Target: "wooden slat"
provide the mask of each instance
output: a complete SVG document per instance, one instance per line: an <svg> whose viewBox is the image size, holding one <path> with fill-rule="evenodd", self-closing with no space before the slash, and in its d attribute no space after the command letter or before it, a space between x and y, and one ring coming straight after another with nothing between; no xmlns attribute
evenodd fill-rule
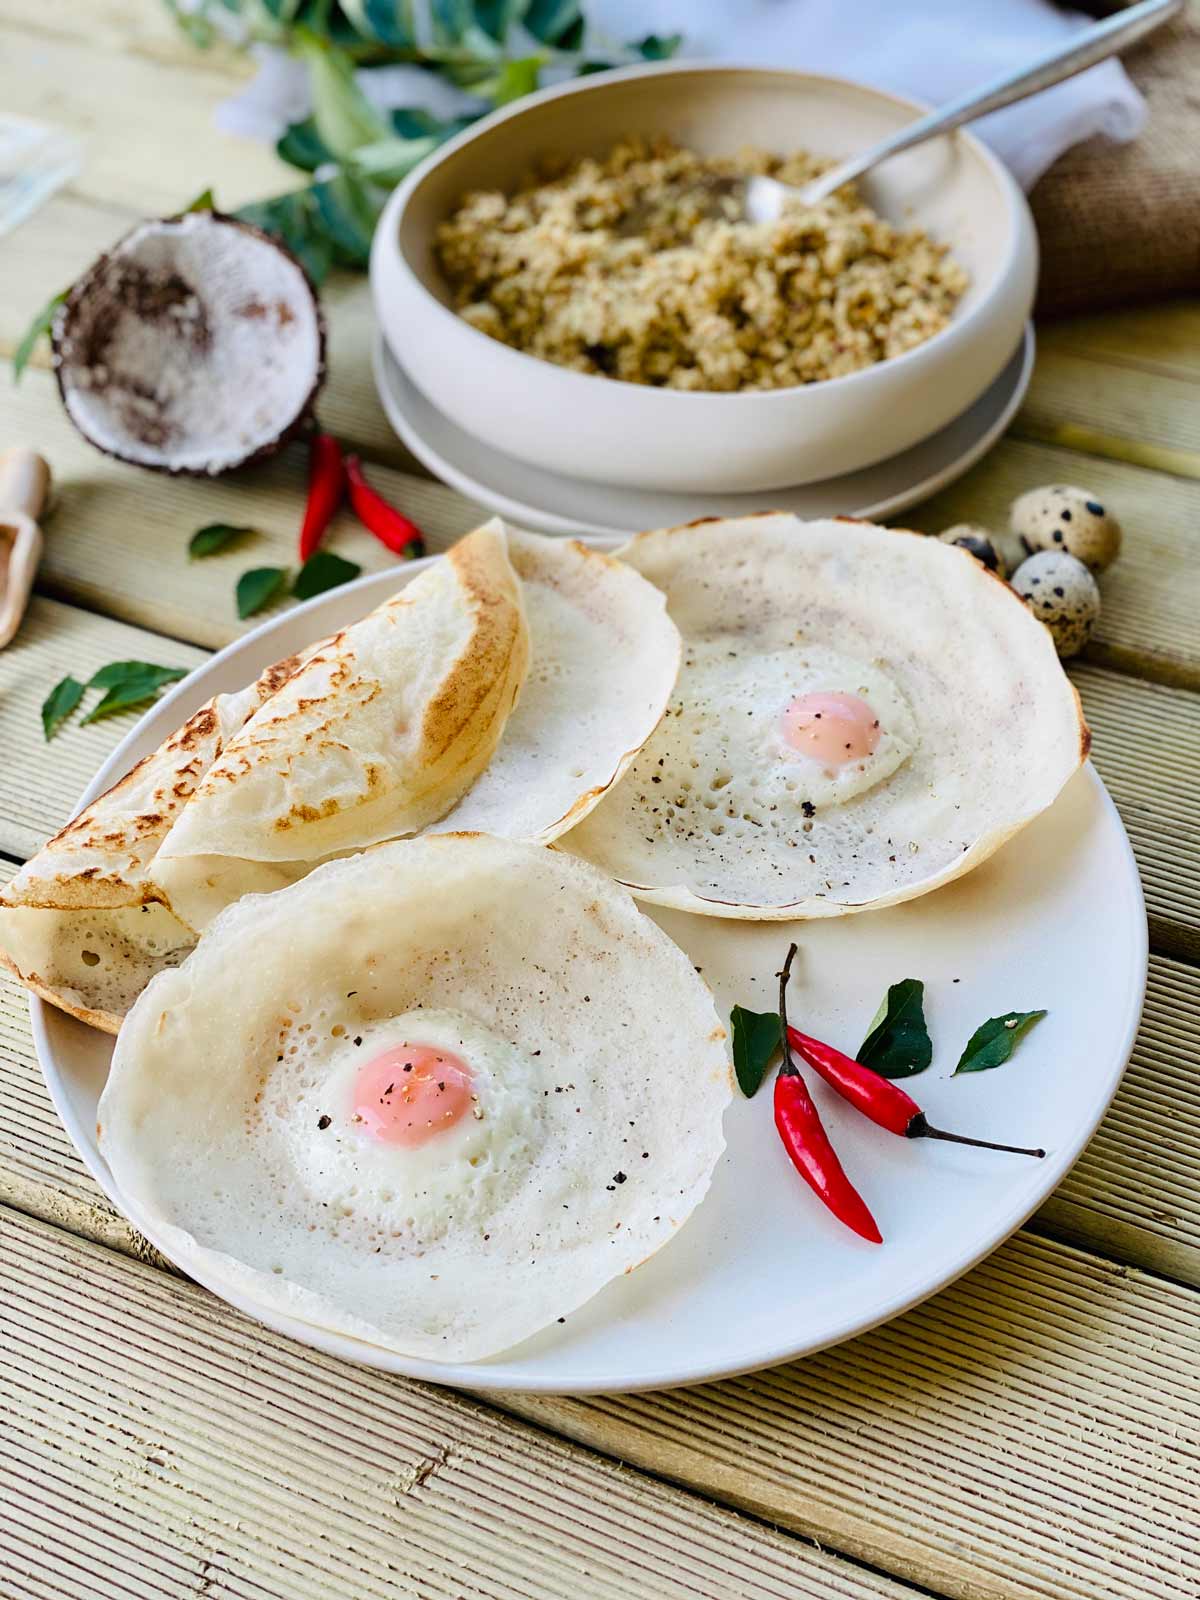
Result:
<svg viewBox="0 0 1200 1600"><path fill-rule="evenodd" d="M0 0L0 27L10 36L10 48L16 49L15 40L23 36L28 39L50 36L107 51L117 51L153 64L169 63L227 72L234 80L229 87L232 93L252 69L243 53L219 43L201 53L189 40L161 0L88 0L83 6L76 0Z"/></svg>
<svg viewBox="0 0 1200 1600"><path fill-rule="evenodd" d="M1195 1293L1023 1235L934 1301L851 1344L776 1371L687 1392L578 1401L525 1396L505 1400L512 1410L633 1463L747 1507L784 1526L817 1533L822 1541L963 1600L1097 1600L1098 1596L1190 1600L1200 1589L1200 1551L1196 1542L1199 1300Z"/></svg>
<svg viewBox="0 0 1200 1600"><path fill-rule="evenodd" d="M808 1545L589 1455L457 1395L394 1381L299 1349L257 1328L193 1287L13 1213L0 1213L0 1316L6 1364L0 1386L4 1441L0 1448L0 1590L38 1596L229 1595L319 1600L336 1593L366 1600L487 1595L490 1600L559 1600L566 1594L618 1600L904 1600L912 1591Z"/></svg>
<svg viewBox="0 0 1200 1600"><path fill-rule="evenodd" d="M215 108L237 88L227 70L201 53L190 59L169 58L148 62L118 47L107 48L59 34L22 29L9 31L0 63L0 96L7 111L69 128L84 139L84 166L69 188L75 194L153 215L177 210L218 179L221 202L229 208L298 186L303 177L280 160L270 146L220 133L212 121Z"/></svg>
<svg viewBox="0 0 1200 1600"><path fill-rule="evenodd" d="M511 1395L502 1403L522 1417L964 1600L1192 1599L1200 1579L1194 1520L1197 1458L1196 1294L1025 1236L929 1305L847 1346L768 1373L678 1393L578 1401ZM460 1567L493 1541L498 1562L533 1535L566 1555L552 1582L570 1584L580 1520L595 1543L590 1594L619 1579L602 1558L622 1525L631 1537L618 1571L637 1594L670 1594L689 1572L697 1594L888 1593L863 1574L831 1563L811 1574L826 1588L802 1588L811 1554L715 1511L574 1456L544 1439L513 1438L490 1413L447 1395L346 1368L253 1329L195 1289L8 1213L0 1268L13 1327L5 1336L9 1440L46 1442L36 1502L55 1509L53 1470L83 1502L104 1546L118 1523L152 1552L188 1550L184 1505L234 1567L228 1578L267 1582L258 1561L278 1561L295 1595L317 1550L326 1558L314 1577L331 1588L348 1576L352 1547L364 1558L355 1593L390 1593L374 1539L413 1562L427 1549L462 1583ZM527 1596L556 1592L523 1550L518 1581ZM284 1500L305 1510L278 1538ZM778 1586L753 1587L774 1554ZM631 1548L651 1570L630 1575ZM458 1539L446 1544L447 1518L459 1518Z"/></svg>
<svg viewBox="0 0 1200 1600"><path fill-rule="evenodd" d="M1046 325L1039 333L1039 347L1072 352L1148 372L1200 378L1200 300L1188 299L1142 306L1068 319Z"/></svg>
<svg viewBox="0 0 1200 1600"><path fill-rule="evenodd" d="M296 543L306 496L307 466L305 450L297 445L264 465L218 481L174 478L130 468L94 452L67 422L49 374L28 371L16 391L0 382L0 439L41 449L55 472L54 509L45 519L46 550L38 582L43 590L132 623L211 647L218 647L262 620L237 621L233 591L238 575L251 566L282 565L296 570ZM381 467L372 469L371 480L425 530L432 550L441 549L488 514L441 484ZM370 571L394 565L395 558L347 512L343 512L327 537L327 546ZM187 560L187 541L198 527L217 520L255 528L260 534L198 563Z"/></svg>
<svg viewBox="0 0 1200 1600"><path fill-rule="evenodd" d="M1200 960L1200 750L1200 702L1194 692L1146 682L1088 664L1071 670L1094 735L1093 758L1117 805L1132 842L1146 896L1152 941L1161 949Z"/></svg>
<svg viewBox="0 0 1200 1600"><path fill-rule="evenodd" d="M1200 477L1200 383L1195 375L1175 375L1128 365L1053 345L1039 350L1032 386L1013 427L1016 436L1190 478Z"/></svg>
<svg viewBox="0 0 1200 1600"><path fill-rule="evenodd" d="M1200 1074L1200 968L1163 955L1152 955L1145 1010L1129 1069L1105 1120L1073 1170L1037 1214L1034 1226L1040 1231L1200 1288Z"/></svg>

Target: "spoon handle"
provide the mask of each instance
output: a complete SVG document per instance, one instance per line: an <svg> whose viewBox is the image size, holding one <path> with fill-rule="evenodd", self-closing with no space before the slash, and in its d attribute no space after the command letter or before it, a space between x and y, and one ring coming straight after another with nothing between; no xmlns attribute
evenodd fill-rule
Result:
<svg viewBox="0 0 1200 1600"><path fill-rule="evenodd" d="M930 138L1027 97L1072 76L1119 52L1182 10L1185 0L1145 0L1073 36L1018 72L1005 75L938 108L805 186L805 195L812 200L824 198L885 159Z"/></svg>

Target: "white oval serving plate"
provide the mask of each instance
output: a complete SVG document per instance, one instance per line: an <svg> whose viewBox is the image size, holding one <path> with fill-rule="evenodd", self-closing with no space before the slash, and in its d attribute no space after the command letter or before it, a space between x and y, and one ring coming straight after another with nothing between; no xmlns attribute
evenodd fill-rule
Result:
<svg viewBox="0 0 1200 1600"><path fill-rule="evenodd" d="M753 1101L737 1096L726 1117L727 1148L707 1198L677 1238L635 1273L611 1284L577 1313L499 1358L467 1366L409 1359L258 1308L213 1280L206 1287L279 1331L326 1352L397 1373L477 1389L582 1393L656 1388L728 1376L817 1351L890 1318L943 1287L997 1246L1051 1193L1083 1149L1116 1089L1134 1041L1145 985L1148 938L1141 890L1129 842L1107 792L1090 765L1074 778L1055 806L981 868L935 894L881 912L812 923L757 925L654 912L702 971L724 1016L735 1001L763 1011L775 1004L775 973L791 937L801 950L791 993L792 1016L808 1031L854 1050L889 982L922 977L935 1054L933 1067L907 1085L937 1125L987 1138L1047 1148L1044 1161L897 1138L871 1126L817 1081L813 1089L834 1142L882 1225L883 1247L861 1243L828 1215L792 1171L773 1130L769 1086ZM270 662L356 618L422 569L417 563L368 576L267 622L213 657L148 712L104 764L80 803L105 789L214 693L239 688ZM56 1107L84 1162L116 1205L128 1212L95 1143L96 1107L111 1052L111 1040L33 998L31 1005L37 1052ZM952 1069L970 1032L989 1015L1042 1007L1050 1010L1004 1068L954 1079ZM131 1219L161 1249L153 1227L131 1212Z"/></svg>
<svg viewBox="0 0 1200 1600"><path fill-rule="evenodd" d="M839 514L877 519L891 516L947 487L978 461L1007 428L1026 393L1033 370L1035 341L1032 324L1028 324L1021 343L998 378L962 416L915 447L856 472L796 487L751 493L729 494L652 492L573 479L507 456L472 436L438 410L417 386L380 336L376 338L373 359L376 385L384 411L400 439L426 468L462 493L522 526L550 534L623 537L642 530L679 525L699 516L739 517L765 509L784 510L809 519Z"/></svg>

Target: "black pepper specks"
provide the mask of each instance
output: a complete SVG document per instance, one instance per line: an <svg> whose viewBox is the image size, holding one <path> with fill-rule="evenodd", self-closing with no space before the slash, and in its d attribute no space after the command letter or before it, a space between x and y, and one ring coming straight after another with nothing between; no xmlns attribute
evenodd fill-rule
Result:
<svg viewBox="0 0 1200 1600"><path fill-rule="evenodd" d="M318 1119L317 1125L319 1130L326 1130L331 1124L332 1118L327 1114L322 1114Z"/></svg>

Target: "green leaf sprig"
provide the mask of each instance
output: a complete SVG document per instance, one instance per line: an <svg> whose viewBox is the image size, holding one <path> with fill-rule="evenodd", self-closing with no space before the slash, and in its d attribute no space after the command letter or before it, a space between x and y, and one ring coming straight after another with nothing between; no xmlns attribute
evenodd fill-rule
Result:
<svg viewBox="0 0 1200 1600"><path fill-rule="evenodd" d="M43 704L41 710L44 737L48 742L79 705L84 693L84 684L69 674L59 681L50 692Z"/></svg>
<svg viewBox="0 0 1200 1600"><path fill-rule="evenodd" d="M909 978L891 985L856 1055L858 1061L889 1079L905 1078L924 1071L932 1061L933 1049L923 1010L924 986L923 981Z"/></svg>
<svg viewBox="0 0 1200 1600"><path fill-rule="evenodd" d="M286 568L269 566L247 570L237 580L235 591L236 608L239 619L244 620L261 611L279 597L285 587L289 574Z"/></svg>
<svg viewBox="0 0 1200 1600"><path fill-rule="evenodd" d="M68 674L49 693L41 708L44 737L48 742L81 704L85 692L91 689L104 690L102 697L82 720L83 726L154 699L163 687L184 677L189 669L168 667L134 660L112 662L96 672L85 683Z"/></svg>
<svg viewBox="0 0 1200 1600"><path fill-rule="evenodd" d="M301 600L307 600L358 577L362 570L360 565L342 558L332 551L318 549L302 566L292 587L293 596Z"/></svg>
<svg viewBox="0 0 1200 1600"><path fill-rule="evenodd" d="M931 1065L933 1049L923 1010L924 984L920 980L906 979L889 987L855 1059L881 1076L892 1080L914 1076ZM736 1079L744 1095L753 1097L782 1042L782 1025L778 1012L758 1013L736 1005L731 1010L732 1049ZM1049 1013L1044 1009L1025 1012L1010 1012L987 1020L974 1031L963 1050L953 1075L989 1070L1008 1062L1025 1033Z"/></svg>
<svg viewBox="0 0 1200 1600"><path fill-rule="evenodd" d="M192 535L188 545L189 560L200 559L214 555L234 541L257 532L253 527L234 525L223 523L211 523L200 528Z"/></svg>
<svg viewBox="0 0 1200 1600"><path fill-rule="evenodd" d="M166 0L193 43L206 47L229 35L232 12L243 44L268 42L287 50L306 65L312 94L313 115L287 129L275 148L283 160L313 177L309 186L247 205L234 214L278 238L298 258L316 284L336 265L359 269L366 267L372 232L390 188L439 145L492 107L504 105L538 89L546 66L585 75L636 60L665 60L679 48L681 37L651 35L611 52L590 49L581 0L479 0L473 5L450 3L433 6L428 36L415 28L409 0L190 0ZM419 107L383 112L372 103L357 74L399 63L419 65L475 99L478 107L463 115L438 119Z"/></svg>
<svg viewBox="0 0 1200 1600"><path fill-rule="evenodd" d="M737 1081L743 1094L750 1098L756 1093L773 1058L782 1045L782 1023L778 1012L756 1013L735 1005L731 1013L732 1050Z"/></svg>
<svg viewBox="0 0 1200 1600"><path fill-rule="evenodd" d="M1019 1041L1030 1028L1047 1015L1047 1011L1042 1009L1026 1012L1011 1012L989 1019L972 1034L957 1064L954 1075L989 1070L1002 1065L1010 1059Z"/></svg>
<svg viewBox="0 0 1200 1600"><path fill-rule="evenodd" d="M16 347L12 360L12 376L14 384L19 381L41 339L50 335L54 320L61 305L66 301L69 290L63 290L53 296L33 318Z"/></svg>
<svg viewBox="0 0 1200 1600"><path fill-rule="evenodd" d="M300 600L307 600L352 580L361 574L361 566L326 550L317 550L301 567L290 587L290 593ZM264 567L248 570L237 581L235 596L238 615L242 621L265 609L280 598L288 584L289 570L281 567Z"/></svg>

